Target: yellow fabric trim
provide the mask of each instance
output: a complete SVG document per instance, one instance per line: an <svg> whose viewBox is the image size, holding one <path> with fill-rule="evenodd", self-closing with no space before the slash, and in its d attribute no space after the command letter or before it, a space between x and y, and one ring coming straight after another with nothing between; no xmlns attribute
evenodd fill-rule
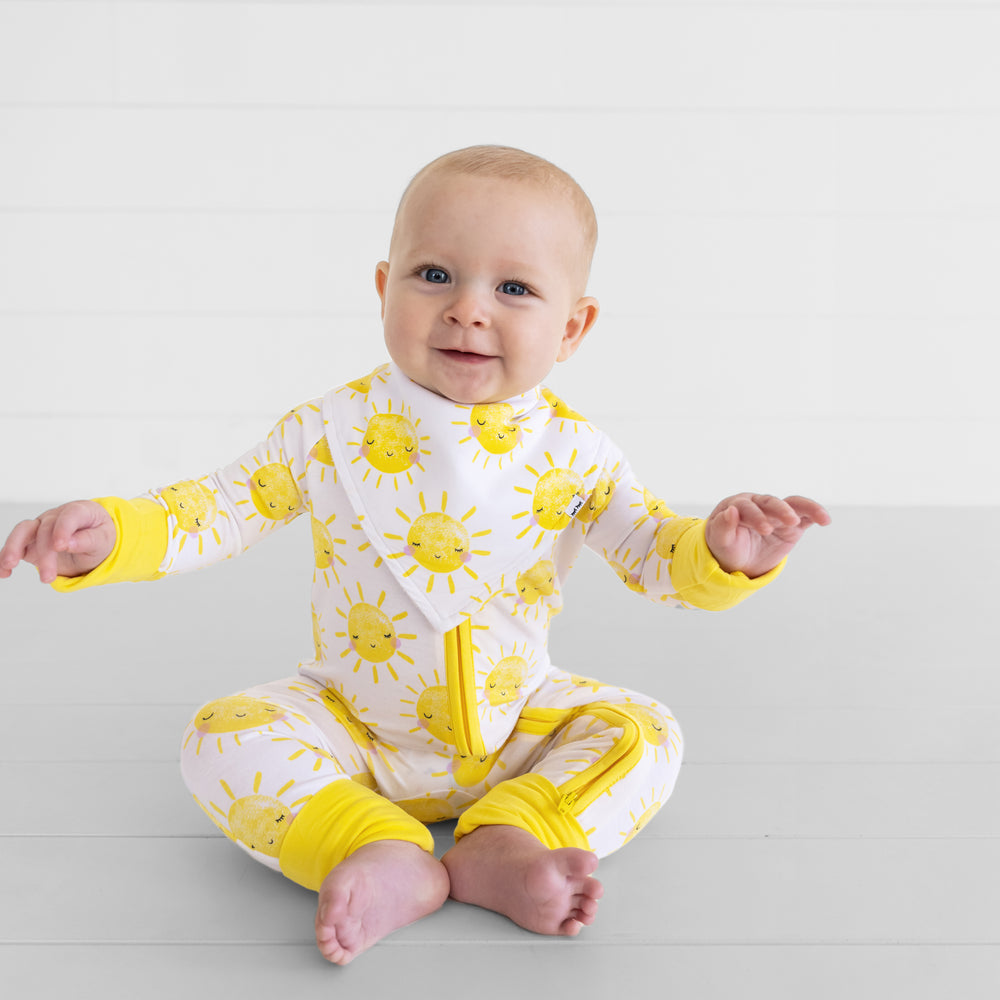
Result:
<svg viewBox="0 0 1000 1000"><path fill-rule="evenodd" d="M592 716L606 722L610 727L622 729L622 735L616 739L613 747L593 764L558 787L560 812L570 812L574 816L578 815L628 773L644 755L645 750L640 723L630 711L627 704L602 702L585 705L578 710L580 715Z"/></svg>
<svg viewBox="0 0 1000 1000"><path fill-rule="evenodd" d="M575 817L559 810L560 794L550 780L540 774L528 773L498 784L461 815L454 830L456 841L483 825L507 825L526 830L549 848L575 847L590 850L590 845L582 827Z"/></svg>
<svg viewBox="0 0 1000 1000"><path fill-rule="evenodd" d="M346 778L331 783L311 798L293 820L283 840L278 858L281 871L291 880L311 890L318 890L326 876L336 865L365 845L384 840L397 840L412 843L433 854L434 842L429 830L400 807L354 781Z"/></svg>
<svg viewBox="0 0 1000 1000"><path fill-rule="evenodd" d="M684 532L678 540L670 568L670 574L677 599L705 610L723 610L734 606L775 579L785 566L784 560L767 574L751 579L741 572L726 573L719 565L705 541L705 521L700 521Z"/></svg>
<svg viewBox="0 0 1000 1000"><path fill-rule="evenodd" d="M467 617L455 628L444 635L447 684L449 693L453 732L459 754L466 756L482 756L486 755L478 714L475 670L471 636L471 621Z"/></svg>
<svg viewBox="0 0 1000 1000"><path fill-rule="evenodd" d="M520 716L515 726L515 732L544 736L549 735L577 709L540 708L526 708Z"/></svg>
<svg viewBox="0 0 1000 1000"><path fill-rule="evenodd" d="M125 500L114 496L95 499L111 515L116 531L116 541L113 550L103 562L88 574L73 578L57 577L51 586L57 591L67 593L93 586L126 581L136 582L158 579L165 575L158 570L166 554L168 541L168 515L166 510L153 500L142 498Z"/></svg>

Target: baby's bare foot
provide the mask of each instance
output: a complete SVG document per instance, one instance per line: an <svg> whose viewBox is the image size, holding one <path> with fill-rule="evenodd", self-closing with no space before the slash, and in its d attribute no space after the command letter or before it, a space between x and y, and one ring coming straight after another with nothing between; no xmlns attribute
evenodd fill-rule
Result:
<svg viewBox="0 0 1000 1000"><path fill-rule="evenodd" d="M390 933L438 909L448 897L449 885L448 875L441 862L417 846L408 842L387 840L365 845L336 866L328 875L320 888L315 925L317 946L326 959L342 966Z"/></svg>
<svg viewBox="0 0 1000 1000"><path fill-rule="evenodd" d="M543 934L572 936L578 934L583 925L593 923L603 891L601 883L592 876L598 865L598 858L589 851L575 848L549 849L524 829L506 826L482 826L463 838L441 859L450 877L452 898L499 912L526 929Z"/></svg>

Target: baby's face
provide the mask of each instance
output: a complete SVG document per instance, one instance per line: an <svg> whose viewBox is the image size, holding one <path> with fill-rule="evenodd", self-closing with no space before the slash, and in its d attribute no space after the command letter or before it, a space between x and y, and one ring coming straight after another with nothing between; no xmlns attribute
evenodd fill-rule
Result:
<svg viewBox="0 0 1000 1000"><path fill-rule="evenodd" d="M597 301L581 296L586 271L577 219L569 201L529 183L496 178L442 173L421 179L408 196L397 221L389 262L379 263L375 281L381 299L385 341L390 355L403 373L422 386L461 404L498 402L524 393L542 382L556 362L570 357L597 316Z"/></svg>

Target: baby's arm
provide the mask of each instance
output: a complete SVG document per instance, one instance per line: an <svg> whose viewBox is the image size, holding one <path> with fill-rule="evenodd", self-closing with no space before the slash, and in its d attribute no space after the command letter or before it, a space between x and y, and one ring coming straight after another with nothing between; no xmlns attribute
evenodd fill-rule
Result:
<svg viewBox="0 0 1000 1000"><path fill-rule="evenodd" d="M33 520L22 521L13 529L0 552L0 579L7 579L21 560L36 566L41 583L50 584L59 576L74 577L86 574L102 563L114 549L117 538L114 522L104 507L94 501L85 500L68 503L44 512Z"/></svg>
<svg viewBox="0 0 1000 1000"><path fill-rule="evenodd" d="M724 499L716 507L705 524L705 540L720 567L728 573L740 572L752 579L763 575L778 566L812 524L827 525L832 521L829 514L817 501L793 495L782 500L774 496L744 493Z"/></svg>

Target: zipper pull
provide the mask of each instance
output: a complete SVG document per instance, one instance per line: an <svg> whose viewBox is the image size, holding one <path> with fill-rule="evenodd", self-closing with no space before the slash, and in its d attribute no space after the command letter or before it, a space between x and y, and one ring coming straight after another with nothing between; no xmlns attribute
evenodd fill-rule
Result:
<svg viewBox="0 0 1000 1000"><path fill-rule="evenodd" d="M558 805L558 811L562 814L571 814L578 797L578 792L571 792L562 796Z"/></svg>

